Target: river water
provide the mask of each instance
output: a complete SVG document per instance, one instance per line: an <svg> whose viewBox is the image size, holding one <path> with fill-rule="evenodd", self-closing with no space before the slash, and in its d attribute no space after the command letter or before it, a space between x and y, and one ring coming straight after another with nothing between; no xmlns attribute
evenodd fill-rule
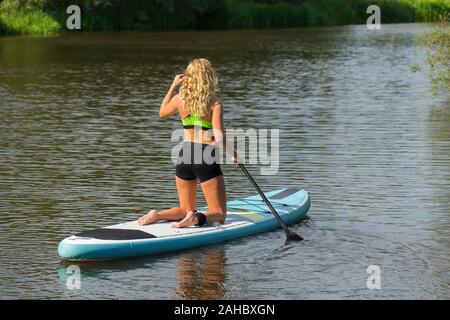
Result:
<svg viewBox="0 0 450 320"><path fill-rule="evenodd" d="M124 299L212 298L245 299L424 298L450 299L450 107L446 93L431 95L428 75L410 72L410 65L424 62L427 52L416 44L416 38L433 27L426 24L383 25L381 30L370 31L363 26L278 30L209 32L72 34L46 38L18 37L0 38L0 298L77 299L105 298ZM173 77L193 57L205 57L213 61L220 79L220 96L224 102L226 128L280 129L279 171L277 175L261 175L257 166L248 166L264 191L299 185L310 193L312 204L307 219L292 228L306 239L299 243L286 243L280 230L187 251L115 262L78 264L81 271L81 289L70 290L67 286L69 264L62 262L57 253L58 241L75 232L135 219L152 208L168 208L177 204L173 165L170 159L172 130L180 128L180 120L158 120L158 107ZM256 194L251 185L235 166L223 165L229 199ZM369 289L367 268L373 264L379 267L381 289Z"/></svg>

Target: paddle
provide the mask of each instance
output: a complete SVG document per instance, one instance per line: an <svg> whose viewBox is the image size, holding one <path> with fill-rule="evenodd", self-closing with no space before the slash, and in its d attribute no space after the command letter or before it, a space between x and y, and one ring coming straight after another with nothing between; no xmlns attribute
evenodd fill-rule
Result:
<svg viewBox="0 0 450 320"><path fill-rule="evenodd" d="M257 184L245 167L242 163L238 163L239 166L255 188L276 218L284 230L286 234L287 239L290 240L299 241L303 240L303 238L288 228L274 208L269 201Z"/></svg>

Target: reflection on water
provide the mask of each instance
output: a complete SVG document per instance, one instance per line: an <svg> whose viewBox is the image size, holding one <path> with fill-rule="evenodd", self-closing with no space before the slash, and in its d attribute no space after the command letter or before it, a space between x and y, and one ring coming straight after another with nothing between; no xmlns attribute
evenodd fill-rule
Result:
<svg viewBox="0 0 450 320"><path fill-rule="evenodd" d="M58 271L59 280L61 287L65 287L70 296L77 297L80 293L89 295L112 281L116 283L118 279L126 281L128 287L132 288L135 281L138 286L125 298L129 299L145 297L194 299L221 299L225 292L224 284L226 280L226 258L224 249L220 247L207 247L205 248L191 250L186 253L182 253L177 256L178 264L175 274L167 277L165 281L175 284L173 292L164 291L158 293L160 285L155 284L162 281L157 273L162 272L169 273L157 257L147 257L118 261L78 262L61 261ZM75 279L79 279L79 287L75 287ZM171 270L174 266L166 266ZM110 284L110 291L114 285ZM162 293L166 296L157 296Z"/></svg>
<svg viewBox="0 0 450 320"><path fill-rule="evenodd" d="M193 253L187 254L181 254L179 258L178 275L177 273L178 284L177 293L181 299L219 299L223 297L224 291L223 283L226 279L225 265L226 261L225 253L222 248L215 248L203 254L197 254Z"/></svg>
<svg viewBox="0 0 450 320"><path fill-rule="evenodd" d="M427 75L410 72L410 65L425 59L425 51L416 45L416 38L432 26L422 24L384 25L381 31L369 31L363 26L278 30L253 30L222 32L132 33L73 34L50 38L14 37L0 39L0 298L143 298L154 299L177 298L289 298L448 298L450 289L448 266L450 262L450 145L450 109L448 95L431 96ZM189 58L206 56L215 63L220 80L220 94L225 106L225 123L228 128L280 129L280 168L277 176L255 176L263 190L294 186L305 188L313 198L308 220L292 228L306 240L296 244L284 244L284 234L277 231L184 252L108 263L81 264L81 290L68 290L65 284L67 266L57 256L57 243L69 234L86 229L135 219L152 208L170 208L177 202L170 139L172 130L180 128L179 120L158 120L158 107L172 76L183 69ZM233 165L223 165L229 199L256 194L251 185ZM368 290L366 268L373 264L381 265L382 290ZM257 166L249 166L252 173L258 173Z"/></svg>

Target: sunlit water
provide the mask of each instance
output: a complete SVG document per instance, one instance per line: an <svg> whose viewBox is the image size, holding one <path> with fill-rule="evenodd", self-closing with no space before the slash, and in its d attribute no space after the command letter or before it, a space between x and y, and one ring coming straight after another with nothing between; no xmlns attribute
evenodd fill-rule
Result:
<svg viewBox="0 0 450 320"><path fill-rule="evenodd" d="M0 38L0 298L98 298L147 299L186 298L274 299L351 298L450 298L450 107L445 93L434 96L430 93L430 82L426 74L410 72L410 65L424 62L426 51L416 45L417 37L431 29L430 25L411 24L407 25L384 25L379 31L369 31L363 26L311 29L178 33L123 33L75 34L51 38ZM280 167L277 175L261 176L255 165L249 167L264 190L298 185L311 193L312 205L307 220L292 227L306 241L286 244L281 230L187 251L115 262L81 264L81 290L69 290L66 285L68 265L61 261L56 252L59 240L75 232L135 219L151 208L167 208L177 204L173 165L170 159L172 130L181 127L178 119L158 120L158 107L172 79L192 57L207 57L215 63L220 80L220 96L224 101L226 127L231 128L280 129ZM229 199L256 194L251 185L236 167L224 165ZM381 290L368 290L366 269L370 264L381 267Z"/></svg>

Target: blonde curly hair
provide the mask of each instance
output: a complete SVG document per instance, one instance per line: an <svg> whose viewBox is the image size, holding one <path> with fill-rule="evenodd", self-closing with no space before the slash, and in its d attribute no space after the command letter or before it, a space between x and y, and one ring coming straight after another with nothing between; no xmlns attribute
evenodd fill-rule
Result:
<svg viewBox="0 0 450 320"><path fill-rule="evenodd" d="M191 113L201 116L205 116L209 111L209 104L211 99L215 94L217 87L217 79L216 74L210 62L206 59L194 59L189 64L185 70L182 85L180 89L180 96L184 102L184 107Z"/></svg>

